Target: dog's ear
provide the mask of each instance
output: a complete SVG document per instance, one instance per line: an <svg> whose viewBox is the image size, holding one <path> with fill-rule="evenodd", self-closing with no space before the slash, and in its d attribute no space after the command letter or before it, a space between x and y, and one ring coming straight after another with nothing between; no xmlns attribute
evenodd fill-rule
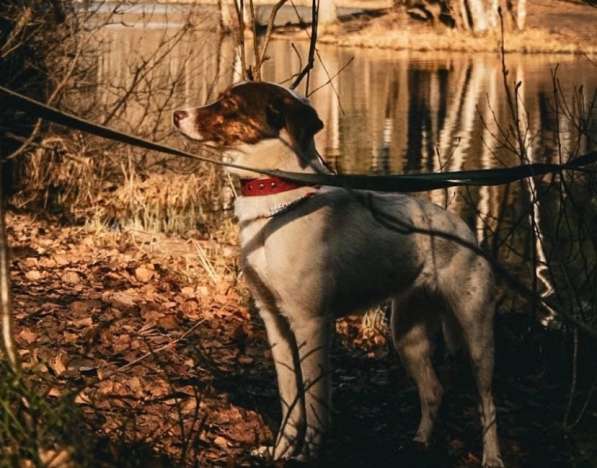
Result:
<svg viewBox="0 0 597 468"><path fill-rule="evenodd" d="M315 110L310 106L294 99L292 100L281 99L269 105L267 109L267 118L270 125L278 130L285 127L293 139L301 148L305 146L313 136L323 128L324 124L319 118Z"/></svg>
<svg viewBox="0 0 597 468"><path fill-rule="evenodd" d="M324 125L322 121L319 118L316 112L311 106L301 103L297 103L296 105L292 106L286 116L286 122L287 128L292 137L303 147L313 138L316 133L323 129Z"/></svg>
<svg viewBox="0 0 597 468"><path fill-rule="evenodd" d="M283 128L285 124L284 111L284 107L282 99L278 99L268 105L266 109L266 118L268 125L277 131Z"/></svg>

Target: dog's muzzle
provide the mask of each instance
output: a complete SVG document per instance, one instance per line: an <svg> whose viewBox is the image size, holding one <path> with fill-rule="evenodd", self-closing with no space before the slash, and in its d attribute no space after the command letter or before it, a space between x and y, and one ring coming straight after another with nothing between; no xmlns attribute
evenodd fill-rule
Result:
<svg viewBox="0 0 597 468"><path fill-rule="evenodd" d="M188 117L188 112L184 110L178 110L173 112L173 124L178 128L180 128L180 122L184 119Z"/></svg>

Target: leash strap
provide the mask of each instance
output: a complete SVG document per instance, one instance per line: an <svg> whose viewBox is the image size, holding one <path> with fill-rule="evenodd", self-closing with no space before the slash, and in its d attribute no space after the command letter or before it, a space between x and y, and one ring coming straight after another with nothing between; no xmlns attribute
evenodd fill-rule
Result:
<svg viewBox="0 0 597 468"><path fill-rule="evenodd" d="M197 160L223 167L228 167L279 178L302 185L323 185L341 187L349 189L370 190L390 192L417 192L457 186L488 186L505 184L529 177L540 176L551 173L559 173L565 170L582 170L586 166L597 162L597 150L586 154L564 164L550 164L538 163L521 165L508 168L405 175L388 175L384 176L308 174L262 169L257 169L225 162L211 158L194 154L172 147L160 144L97 124L47 105L4 87L0 86L0 92L6 104L39 118L70 128L129 145L163 153Z"/></svg>

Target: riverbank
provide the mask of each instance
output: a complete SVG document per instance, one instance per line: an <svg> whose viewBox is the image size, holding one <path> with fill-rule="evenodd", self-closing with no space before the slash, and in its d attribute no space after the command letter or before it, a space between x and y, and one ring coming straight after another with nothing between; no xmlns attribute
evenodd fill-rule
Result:
<svg viewBox="0 0 597 468"><path fill-rule="evenodd" d="M442 25L433 25L412 19L404 9L394 9L381 16L361 16L338 22L321 28L319 43L343 46L400 50L428 51L481 52L497 52L500 47L500 34L492 32L479 36L449 28ZM595 26L597 22L597 8L576 2L560 0L530 0L528 4L528 13L525 31L505 33L504 43L506 52L560 54L597 55L597 41L595 37ZM304 33L295 29L278 33L278 37L298 39L305 37Z"/></svg>

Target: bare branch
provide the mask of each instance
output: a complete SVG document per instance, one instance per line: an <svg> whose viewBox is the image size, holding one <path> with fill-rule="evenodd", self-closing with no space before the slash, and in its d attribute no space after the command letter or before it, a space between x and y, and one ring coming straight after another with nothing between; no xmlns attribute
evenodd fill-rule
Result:
<svg viewBox="0 0 597 468"><path fill-rule="evenodd" d="M307 95L307 98L311 96L321 89L329 84L331 84L334 79L338 76L353 62L354 58L354 56L352 57L346 61L346 63L339 68L334 75L330 76L327 81L322 84L316 88ZM338 95L336 92L336 96L338 97Z"/></svg>
<svg viewBox="0 0 597 468"><path fill-rule="evenodd" d="M262 65L265 60L265 56L271 37L274 27L276 17L280 8L289 0L278 0L278 2L273 6L268 22L267 28L259 54L257 54L257 38L256 33L254 38L255 44L255 66L254 68L260 77L260 70ZM254 32L256 27L255 25L256 21L253 15L252 22L253 20ZM251 1L251 5L253 4L252 0Z"/></svg>
<svg viewBox="0 0 597 468"><path fill-rule="evenodd" d="M307 62L305 66L294 80L290 87L291 89L295 89L314 66L318 28L319 0L312 0L312 19L309 52ZM306 94L308 94L308 77L307 82Z"/></svg>
<svg viewBox="0 0 597 468"><path fill-rule="evenodd" d="M237 17L238 28L237 33L237 42L240 50L239 50L241 62L242 73L243 79L252 78L248 76L249 69L247 69L246 60L245 50L244 31L245 26L244 19L244 0L239 0L240 4L235 0L234 0L234 4Z"/></svg>
<svg viewBox="0 0 597 468"><path fill-rule="evenodd" d="M261 81L261 64L259 60L260 55L257 37L257 20L256 20L254 4L253 0L249 0L249 4L250 18L253 35L253 42L254 64L252 68L252 74L255 80Z"/></svg>
<svg viewBox="0 0 597 468"><path fill-rule="evenodd" d="M22 43L24 32L29 25L33 15L32 8L25 8L16 22L14 27L5 41L0 48L0 59L4 59L16 48L22 45Z"/></svg>

